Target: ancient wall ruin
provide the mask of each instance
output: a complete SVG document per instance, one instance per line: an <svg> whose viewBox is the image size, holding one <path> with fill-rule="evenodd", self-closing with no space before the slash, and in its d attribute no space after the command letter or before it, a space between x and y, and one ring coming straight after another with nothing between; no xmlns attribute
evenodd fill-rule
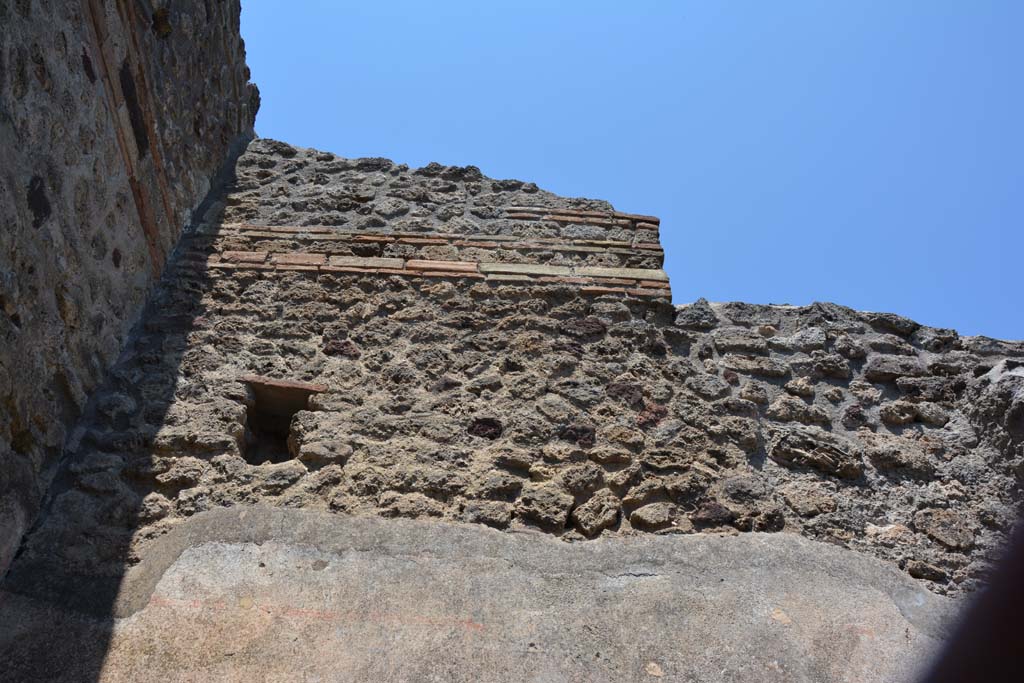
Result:
<svg viewBox="0 0 1024 683"><path fill-rule="evenodd" d="M982 586L1020 507L1024 474L1024 345L927 327L894 314L861 312L830 303L792 306L697 302L673 306L657 218L620 212L603 200L561 198L527 182L487 178L476 167L409 167L384 159L350 159L252 136L258 94L248 80L236 1L0 0L0 575L0 678L14 680L291 679L418 680L450 672L452 679L525 678L608 680L894 680L941 642L957 600Z"/></svg>
<svg viewBox="0 0 1024 683"><path fill-rule="evenodd" d="M230 148L250 137L259 95L249 81L239 27L239 2L133 2L129 0L0 0L0 403L0 573L36 512L69 428L124 345L150 290Z"/></svg>
<svg viewBox="0 0 1024 683"><path fill-rule="evenodd" d="M64 577L40 589L39 575L87 577L99 586L145 555L148 544L195 514L217 507L252 504L398 517L438 518L508 529L539 529L573 542L609 535L770 532L797 533L876 556L945 594L977 588L1016 514L1024 462L1024 344L958 335L885 313L863 313L829 303L798 307L734 303L671 305L655 218L618 213L604 201L562 199L524 182L486 179L476 168L432 165L416 170L381 159L346 159L269 140L255 140L237 162L234 182L185 237L139 333L111 372L69 448L68 467L8 586L58 596Z"/></svg>

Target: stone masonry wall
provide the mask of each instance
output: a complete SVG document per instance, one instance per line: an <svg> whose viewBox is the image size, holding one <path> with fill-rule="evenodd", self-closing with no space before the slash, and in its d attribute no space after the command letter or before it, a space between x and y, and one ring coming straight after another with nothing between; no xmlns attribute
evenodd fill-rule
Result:
<svg viewBox="0 0 1024 683"><path fill-rule="evenodd" d="M508 529L534 528L575 542L609 534L740 533L753 530L802 534L877 555L944 594L976 589L1016 515L1024 472L1024 343L963 336L887 313L865 313L823 302L801 307L698 303L672 306L661 264L657 219L618 213L604 201L562 199L526 183L487 179L477 169L432 165L415 170L380 159L346 159L269 140L255 140L236 164L237 181L185 239L140 329L82 420L48 509L13 571L8 590L38 591L42 567L59 567L59 574L115 580L152 540L199 511L242 503L323 509L351 514L440 518ZM276 441L261 432L260 404L268 391L309 398Z"/></svg>
<svg viewBox="0 0 1024 683"><path fill-rule="evenodd" d="M238 26L238 0L227 2L168 0L142 3L131 0L0 0L0 385L0 575L34 515L69 427L123 346L191 213L210 189L211 180L235 141L250 137L259 95L249 81Z"/></svg>

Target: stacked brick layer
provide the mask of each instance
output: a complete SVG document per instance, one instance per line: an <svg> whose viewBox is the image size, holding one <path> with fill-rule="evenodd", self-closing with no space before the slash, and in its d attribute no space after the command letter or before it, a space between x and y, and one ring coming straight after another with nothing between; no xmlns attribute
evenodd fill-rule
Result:
<svg viewBox="0 0 1024 683"><path fill-rule="evenodd" d="M652 258L662 260L663 254L658 243L637 245L607 240L579 240L565 241L554 238L523 239L504 235L476 235L464 236L441 233L410 233L368 234L364 232L342 232L321 227L229 225L222 226L220 235L231 238L232 247L248 242L249 250L218 251L207 258L207 265L213 269L295 271L330 273L357 273L414 277L442 277L528 284L555 283L578 285L588 292L618 292L641 296L670 297L668 277L660 268L631 267L649 265ZM587 256L607 253L621 255L626 267L585 266ZM539 212L532 220L555 220L587 225L600 221L591 215L553 217ZM554 266L537 261L553 253L568 257L569 261ZM428 258L431 247L443 247L450 259ZM403 252L404 257L374 255ZM634 219L617 219L634 225Z"/></svg>
<svg viewBox="0 0 1024 683"><path fill-rule="evenodd" d="M238 161L234 187L185 241L139 332L75 433L62 483L40 528L31 536L8 585L28 591L47 565L78 576L115 577L145 552L148 543L195 513L215 507L254 503L389 516L434 517L506 528L534 527L573 541L611 534L773 531L797 533L851 547L887 560L944 593L976 588L1014 518L1024 467L1024 344L961 336L889 314L862 313L828 303L801 307L695 303L674 308L660 287L656 221L617 213L603 201L562 199L521 182L486 179L476 169L435 166L414 170L379 159L350 160L258 139ZM308 384L315 394L293 420L282 462L264 460L246 410L254 405L253 377ZM631 280L628 284L596 284L601 277ZM604 241L621 245L601 250L581 249Z"/></svg>

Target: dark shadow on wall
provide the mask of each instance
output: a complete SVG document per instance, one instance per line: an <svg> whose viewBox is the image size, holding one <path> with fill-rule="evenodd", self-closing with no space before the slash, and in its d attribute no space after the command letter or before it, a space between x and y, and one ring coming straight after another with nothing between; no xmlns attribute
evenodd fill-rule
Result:
<svg viewBox="0 0 1024 683"><path fill-rule="evenodd" d="M211 282L202 254L218 235L224 198L236 183L235 164L251 138L236 139L206 198L195 212L120 357L92 397L66 443L61 462L37 520L25 538L0 589L0 681L99 681L111 640L115 617L127 616L119 606L125 576L135 561L130 550L134 534L158 514L144 498L159 487L163 492L178 485L172 481L157 482L152 475L157 461L152 438L174 402L189 332L204 323L202 297Z"/></svg>

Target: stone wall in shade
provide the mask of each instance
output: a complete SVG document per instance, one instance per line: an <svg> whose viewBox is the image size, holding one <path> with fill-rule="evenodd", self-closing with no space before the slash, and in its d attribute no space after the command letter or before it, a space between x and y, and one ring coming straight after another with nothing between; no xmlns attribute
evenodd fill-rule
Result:
<svg viewBox="0 0 1024 683"><path fill-rule="evenodd" d="M231 148L250 137L259 94L249 82L238 26L239 3L174 0L140 3L129 0L0 0L0 375L0 573L5 568L21 536L34 517L70 424L77 418L89 395L117 356L195 207L202 201Z"/></svg>
<svg viewBox="0 0 1024 683"><path fill-rule="evenodd" d="M736 303L672 305L661 263L657 219L619 213L602 201L561 198L519 181L486 179L475 167L407 167L380 159L346 159L269 140L254 140L237 162L234 182L185 237L140 329L82 419L50 506L11 575L8 590L43 593L71 583L58 578L40 588L40 575L115 580L159 537L202 510L244 504L312 508L347 514L437 518L507 529L537 529L579 543L603 535L773 532L802 534L879 557L946 594L978 587L1016 514L1024 472L1024 345L926 327L894 314L858 312L838 305L771 306Z"/></svg>

